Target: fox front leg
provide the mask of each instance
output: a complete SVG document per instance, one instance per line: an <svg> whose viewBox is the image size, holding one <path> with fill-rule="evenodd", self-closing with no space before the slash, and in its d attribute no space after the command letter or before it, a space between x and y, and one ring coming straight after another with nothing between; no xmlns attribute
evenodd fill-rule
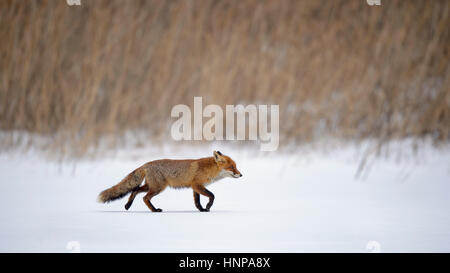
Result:
<svg viewBox="0 0 450 273"><path fill-rule="evenodd" d="M215 198L214 194L206 189L205 188L205 192L208 194L209 198L209 202L207 204L205 209L207 210L205 211L209 211L213 204Z"/></svg>
<svg viewBox="0 0 450 273"><path fill-rule="evenodd" d="M202 212L206 211L202 206L200 202L200 197L199 193L198 193L194 191L193 193L195 206L196 206L198 210Z"/></svg>
<svg viewBox="0 0 450 273"><path fill-rule="evenodd" d="M194 190L197 194L201 194L209 198L209 202L207 204L205 209L204 210L200 210L200 209L197 205L197 201L195 201L196 203L197 209L198 207L200 211L209 211L213 204L215 198L213 193L208 190L203 186L201 185L199 185L195 187ZM198 196L198 203L200 206L201 208L201 205L199 199L200 199ZM194 193L194 195L194 200L196 197Z"/></svg>

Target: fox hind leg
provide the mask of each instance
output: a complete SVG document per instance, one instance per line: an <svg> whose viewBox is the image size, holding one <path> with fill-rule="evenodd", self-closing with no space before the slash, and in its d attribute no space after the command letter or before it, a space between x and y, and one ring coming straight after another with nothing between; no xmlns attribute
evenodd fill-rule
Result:
<svg viewBox="0 0 450 273"><path fill-rule="evenodd" d="M153 189L151 188L148 192L143 198L144 202L147 206L152 212L162 212L162 209L158 208L155 208L151 202L151 199L162 191L162 189Z"/></svg>
<svg viewBox="0 0 450 273"><path fill-rule="evenodd" d="M148 189L148 185L145 184L132 192L129 198L127 203L125 205L125 209L128 210L131 206L137 194L141 193L142 192L147 192L149 188Z"/></svg>

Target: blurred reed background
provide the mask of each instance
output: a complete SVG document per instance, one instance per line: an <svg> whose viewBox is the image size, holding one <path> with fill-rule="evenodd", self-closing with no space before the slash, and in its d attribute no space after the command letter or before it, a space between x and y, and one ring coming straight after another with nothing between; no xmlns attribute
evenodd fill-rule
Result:
<svg viewBox="0 0 450 273"><path fill-rule="evenodd" d="M352 141L376 138L380 143L394 139L431 137L435 143L449 142L450 128L450 69L449 60L450 38L450 1L422 1L382 0L382 6L369 6L365 0L289 1L187 1L81 0L81 6L68 6L65 0L43 1L1 0L0 5L0 116L1 146L3 150L25 144L36 145L38 138L49 139L45 147L56 151L82 155L104 138L109 138L113 147L128 133L144 134L149 143L170 140L171 108L178 103L193 105L193 96L203 96L203 104L280 104L280 146L308 144L323 136ZM22 137L23 133L32 133L30 137Z"/></svg>

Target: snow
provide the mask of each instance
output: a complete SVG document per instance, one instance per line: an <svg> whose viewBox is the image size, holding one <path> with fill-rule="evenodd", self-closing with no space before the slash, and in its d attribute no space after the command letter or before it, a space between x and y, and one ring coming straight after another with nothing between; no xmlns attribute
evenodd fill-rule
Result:
<svg viewBox="0 0 450 273"><path fill-rule="evenodd" d="M123 207L128 197L108 204L95 203L98 193L116 183L136 167L148 161L163 158L195 158L212 155L212 145L190 151L163 148L140 151L125 149L110 157L94 160L83 160L77 163L58 163L44 158L37 152L17 153L11 152L0 154L0 252L7 252L278 252L444 252L450 252L450 149L425 148L423 152L415 157L406 154L399 163L394 156L372 160L369 173L358 179L355 175L360 159L360 149L351 146L335 149L327 153L321 151L255 154L244 149L219 149L234 158L244 177L237 179L227 178L207 186L217 197L210 213L201 213L195 208L191 189L168 189L151 200L155 206L163 209L163 213L151 213L142 201L143 194L138 195L128 212ZM204 206L208 200L202 197L201 201Z"/></svg>

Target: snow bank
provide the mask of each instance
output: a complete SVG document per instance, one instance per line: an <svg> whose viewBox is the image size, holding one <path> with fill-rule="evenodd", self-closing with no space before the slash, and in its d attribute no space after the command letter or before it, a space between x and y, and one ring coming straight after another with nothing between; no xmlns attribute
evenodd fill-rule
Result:
<svg viewBox="0 0 450 273"><path fill-rule="evenodd" d="M85 160L74 165L67 163L59 164L43 159L33 152L20 155L11 153L0 155L0 200L1 204L0 247L1 252L113 252L364 252L372 251L393 252L450 252L450 151L427 149L420 156L398 163L392 158L376 160L371 166L369 175L364 179L354 179L359 162L357 150L351 147L336 149L329 153L317 152L278 155L256 156L246 150L220 150L234 158L243 177L239 179L228 178L208 186L217 197L210 213L201 213L195 208L191 190L167 189L152 200L155 206L164 209L163 213L151 213L142 201L143 194L139 195L128 212L123 209L127 198L108 204L95 203L100 191L116 183L137 166L148 161L161 158L193 158L212 155L212 146L192 151L182 151L165 148L141 151L123 150L114 157L93 161ZM208 201L202 197L203 205Z"/></svg>

